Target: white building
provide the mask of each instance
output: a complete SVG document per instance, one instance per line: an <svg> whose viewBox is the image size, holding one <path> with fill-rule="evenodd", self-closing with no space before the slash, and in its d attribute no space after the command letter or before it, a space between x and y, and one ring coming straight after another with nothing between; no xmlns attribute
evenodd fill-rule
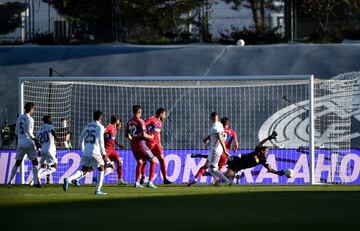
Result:
<svg viewBox="0 0 360 231"><path fill-rule="evenodd" d="M27 5L27 10L22 13L22 26L18 28L13 32L5 35L0 35L0 40L16 41L20 41L24 42L31 39L35 34L39 34L52 33L56 37L68 37L70 32L69 26L64 17L58 14L56 10L48 4L40 0L0 0L0 4L7 2L19 2L23 3Z"/></svg>

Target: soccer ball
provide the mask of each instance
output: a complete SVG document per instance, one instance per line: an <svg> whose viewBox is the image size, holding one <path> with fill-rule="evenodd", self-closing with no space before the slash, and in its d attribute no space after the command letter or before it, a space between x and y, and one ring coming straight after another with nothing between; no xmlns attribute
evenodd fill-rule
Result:
<svg viewBox="0 0 360 231"><path fill-rule="evenodd" d="M288 178L292 178L294 174L294 171L291 169L287 169L285 172L285 176Z"/></svg>
<svg viewBox="0 0 360 231"><path fill-rule="evenodd" d="M243 39L239 39L237 42L237 46L241 46L241 47L245 46L245 41Z"/></svg>

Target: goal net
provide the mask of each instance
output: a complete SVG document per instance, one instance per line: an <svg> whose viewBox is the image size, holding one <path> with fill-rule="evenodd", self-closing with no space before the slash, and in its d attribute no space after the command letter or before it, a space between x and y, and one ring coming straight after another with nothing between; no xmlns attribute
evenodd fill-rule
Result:
<svg viewBox="0 0 360 231"><path fill-rule="evenodd" d="M350 152L351 114L351 103L354 79L315 80L310 76L259 76L255 77L166 77L72 78L21 78L21 108L25 102L33 101L37 107L33 116L35 123L35 132L42 124L41 118L46 114L51 114L56 129L62 140L70 133L73 150L58 150L59 169L52 177L52 182L57 183L77 169L81 154L79 140L79 136L82 130L92 119L93 110L101 110L105 116L104 126L109 123L111 115L118 115L123 121L123 127L132 116L132 105L142 104L144 120L154 114L157 108L162 107L168 111L162 132L162 143L165 148L165 153L169 179L177 183L184 183L193 177L198 169L205 163L205 159L192 159L190 153L208 153L201 140L208 134L211 125L210 113L216 111L223 117L229 117L231 128L237 132L240 150L230 155L239 155L251 152L260 140L270 135L273 131L277 131L279 135L277 139L264 145L270 146L268 161L273 168L280 170L293 169L295 173L294 177L289 179L269 173L261 166L238 172L236 183L263 183L267 184L280 183L350 183L354 181L352 172L348 168L353 161L347 157ZM129 143L124 137L122 128L117 138L118 142L125 145L125 150L118 151L124 160L124 176L127 181L133 182L136 163L131 154ZM25 167L25 182L31 178L31 171ZM155 182L161 182L162 177L158 167ZM112 184L115 179L115 173L105 181ZM200 181L209 183L211 179L203 176ZM84 181L91 184L91 175ZM63 119L67 120L66 127Z"/></svg>

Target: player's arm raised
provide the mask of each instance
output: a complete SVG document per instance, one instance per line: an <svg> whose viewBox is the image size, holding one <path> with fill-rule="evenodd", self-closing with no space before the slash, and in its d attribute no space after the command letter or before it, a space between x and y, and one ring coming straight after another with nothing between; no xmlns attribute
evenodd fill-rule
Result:
<svg viewBox="0 0 360 231"><path fill-rule="evenodd" d="M278 135L276 131L273 131L271 135L268 137L260 141L260 143L256 146L257 148L262 147L264 143L265 143L269 140L276 139L277 135Z"/></svg>

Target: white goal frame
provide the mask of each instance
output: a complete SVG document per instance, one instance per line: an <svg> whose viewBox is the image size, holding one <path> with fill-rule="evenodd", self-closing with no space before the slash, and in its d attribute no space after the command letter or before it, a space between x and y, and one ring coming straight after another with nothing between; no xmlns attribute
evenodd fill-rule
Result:
<svg viewBox="0 0 360 231"><path fill-rule="evenodd" d="M246 81L263 80L286 80L290 81L299 80L303 80L308 81L309 117L309 150L310 160L309 162L310 172L309 176L311 185L318 184L315 180L315 173L314 175L315 167L315 124L314 91L314 75L264 75L262 76L141 76L107 77L19 77L18 81L19 87L19 115L23 114L24 100L24 81L40 81L48 82L55 81L59 82L64 81L64 82L79 81L197 81L195 80L202 81L240 80ZM20 167L20 183L25 184L25 166L23 161Z"/></svg>

